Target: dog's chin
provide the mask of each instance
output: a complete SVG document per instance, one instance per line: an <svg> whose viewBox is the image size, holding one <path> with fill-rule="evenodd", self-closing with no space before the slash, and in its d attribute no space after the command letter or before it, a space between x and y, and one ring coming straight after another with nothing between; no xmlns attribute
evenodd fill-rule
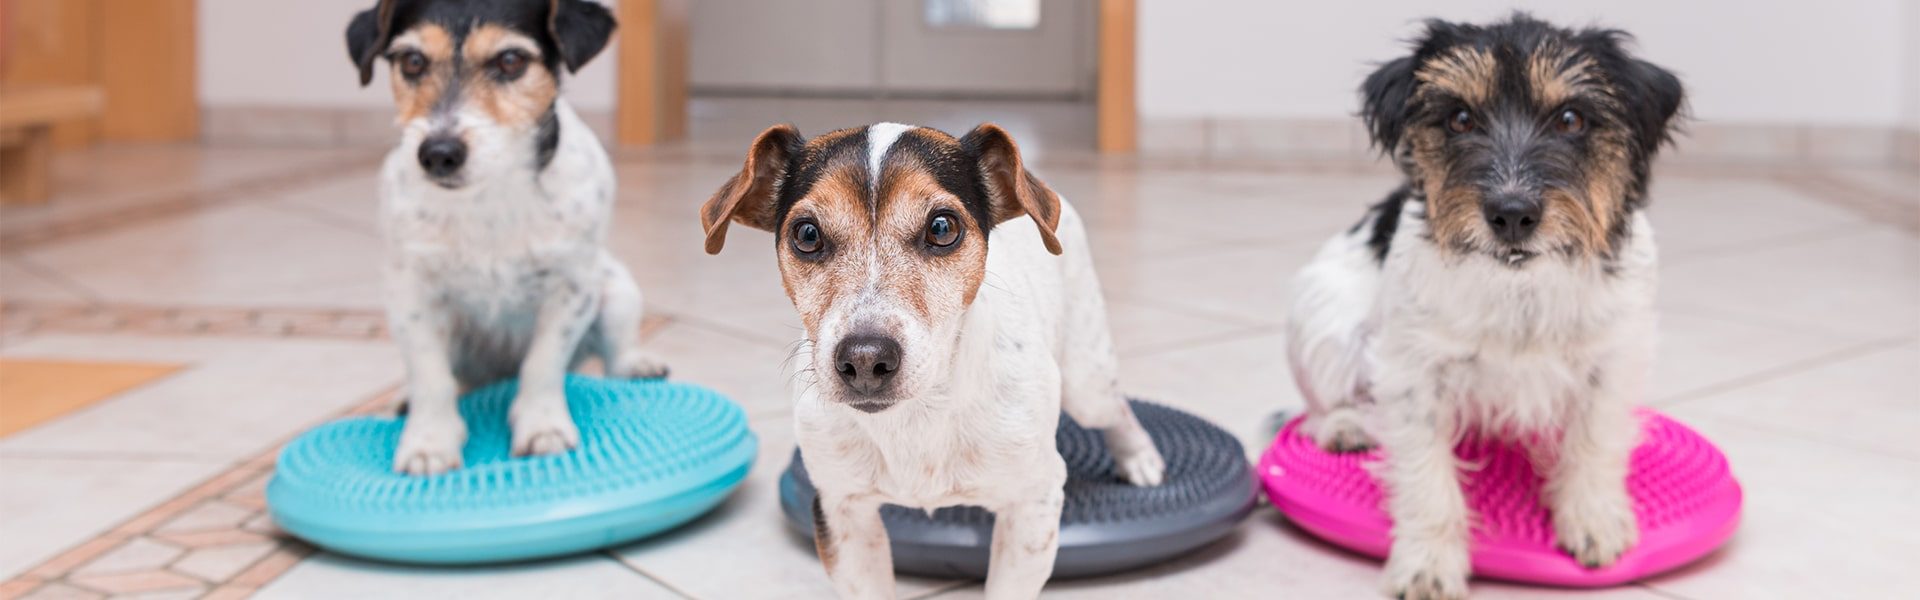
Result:
<svg viewBox="0 0 1920 600"><path fill-rule="evenodd" d="M1510 268L1518 269L1523 268L1539 255L1539 253L1525 248L1503 245L1492 250L1489 255L1497 262Z"/></svg>
<svg viewBox="0 0 1920 600"><path fill-rule="evenodd" d="M438 177L431 175L425 175L425 178L439 188L450 191L458 191L468 186L469 182L464 176L457 175L442 177Z"/></svg>
<svg viewBox="0 0 1920 600"><path fill-rule="evenodd" d="M887 399L877 399L857 398L843 402L849 407L867 414L876 414L887 410L899 403L895 400Z"/></svg>

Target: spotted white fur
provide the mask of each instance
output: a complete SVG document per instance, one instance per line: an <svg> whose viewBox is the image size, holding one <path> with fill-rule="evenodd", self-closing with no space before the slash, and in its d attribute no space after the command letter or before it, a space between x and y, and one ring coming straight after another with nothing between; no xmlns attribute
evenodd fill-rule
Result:
<svg viewBox="0 0 1920 600"><path fill-rule="evenodd" d="M509 412L515 454L545 454L566 451L580 440L562 392L565 373L590 354L602 359L610 376L660 376L666 368L638 350L641 294L624 266L603 247L616 184L609 159L595 137L563 99L553 105L559 129L558 148L544 169L537 165L532 133L492 125L477 111L461 111L451 124L424 117L405 124L400 144L388 155L380 175L389 322L407 365L409 413L393 465L401 473L431 475L459 467L466 430L455 401L467 388L518 375L520 388ZM419 144L438 127L463 132L471 148L464 185L450 189L431 182L416 160Z"/></svg>
<svg viewBox="0 0 1920 600"><path fill-rule="evenodd" d="M1452 447L1469 430L1527 440L1545 480L1543 503L1550 508L1561 545L1586 565L1605 564L1634 544L1638 534L1624 482L1639 426L1631 410L1644 391L1655 340L1656 253L1650 224L1638 210L1631 215L1631 232L1611 266L1591 257L1541 256L1517 268L1485 255L1465 256L1445 251L1430 240L1421 201L1407 201L1383 263L1366 243L1377 214L1355 229L1330 240L1296 278L1288 329L1290 362L1310 407L1306 428L1326 448L1348 451L1379 442L1388 456L1381 469L1395 526L1386 584L1389 591L1432 597L1464 597L1469 564L1469 516Z"/></svg>
<svg viewBox="0 0 1920 600"><path fill-rule="evenodd" d="M1062 408L1083 426L1103 429L1120 477L1139 485L1159 485L1166 466L1117 388L1117 364L1100 289L1080 217L1063 198L1056 235L1065 250L1059 257L1047 252L1036 224L1026 216L1002 222L990 231L984 279L972 303L957 315L937 315L928 323L891 300L860 294L831 305L805 359L790 362L796 436L820 493L818 536L830 578L842 598L891 598L894 593L892 558L878 510L883 503L929 510L954 505L982 506L996 514L986 595L990 598L1032 598L1052 574L1067 472L1053 440ZM903 389L912 390L909 398L874 414L853 409L840 399L833 378L832 349L857 324L885 323L906 349ZM882 124L869 129L869 162L874 172L906 125ZM888 275L871 270L870 279Z"/></svg>

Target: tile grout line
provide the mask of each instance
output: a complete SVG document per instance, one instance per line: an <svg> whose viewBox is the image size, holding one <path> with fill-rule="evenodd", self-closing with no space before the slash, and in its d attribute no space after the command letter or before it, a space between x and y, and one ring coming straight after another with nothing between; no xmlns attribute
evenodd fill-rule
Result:
<svg viewBox="0 0 1920 600"><path fill-rule="evenodd" d="M928 600L981 583L979 580L967 579L953 580L917 595L906 597L902 600Z"/></svg>
<svg viewBox="0 0 1920 600"><path fill-rule="evenodd" d="M1735 242L1691 250L1679 257L1662 257L1659 266L1663 268L1675 265L1685 265L1702 261L1723 258L1757 250L1787 248L1845 238L1860 233L1860 223L1847 223L1824 228L1803 231L1741 242Z"/></svg>
<svg viewBox="0 0 1920 600"><path fill-rule="evenodd" d="M696 596L672 584L641 567L630 563L615 552L610 548L597 550L596 553L605 556L617 564L633 572L678 596L690 600L699 600Z"/></svg>
<svg viewBox="0 0 1920 600"><path fill-rule="evenodd" d="M1915 342L1917 337L1903 336L1883 338L1850 345L1840 349L1805 359L1677 393L1652 403L1655 407L1665 410L1693 402L1722 393L1776 380L1815 369L1878 353Z"/></svg>
<svg viewBox="0 0 1920 600"><path fill-rule="evenodd" d="M89 303L98 303L102 301L103 296L94 290L55 270L47 268L23 254L16 253L7 257L32 274L48 279L70 292L78 295Z"/></svg>
<svg viewBox="0 0 1920 600"><path fill-rule="evenodd" d="M1633 583L1633 587L1641 589L1651 594L1670 600L1693 600L1689 597L1661 589L1650 583L1643 581L1638 581Z"/></svg>
<svg viewBox="0 0 1920 600"><path fill-rule="evenodd" d="M311 207L285 202L262 202L258 207L292 216L301 217L336 229L377 240L381 238L380 234L367 224L354 221L346 217Z"/></svg>

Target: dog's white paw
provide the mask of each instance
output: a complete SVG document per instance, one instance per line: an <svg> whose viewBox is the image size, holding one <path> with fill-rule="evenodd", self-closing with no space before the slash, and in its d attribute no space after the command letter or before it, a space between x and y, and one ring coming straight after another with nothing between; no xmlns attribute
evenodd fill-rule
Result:
<svg viewBox="0 0 1920 600"><path fill-rule="evenodd" d="M670 374L670 367L663 361L641 352L629 352L626 356L618 360L614 364L609 366L608 375L613 378L620 379L664 379Z"/></svg>
<svg viewBox="0 0 1920 600"><path fill-rule="evenodd" d="M1325 414L1313 414L1301 425L1323 450L1335 453L1362 452L1372 449L1377 444L1361 427L1356 410L1344 407Z"/></svg>
<svg viewBox="0 0 1920 600"><path fill-rule="evenodd" d="M1552 515L1558 546L1587 568L1599 568L1611 564L1638 541L1638 528L1631 501L1623 486L1616 486L1607 492L1580 494L1562 494L1563 500L1552 507Z"/></svg>
<svg viewBox="0 0 1920 600"><path fill-rule="evenodd" d="M515 456L536 456L563 453L579 445L579 435L563 396L555 398L523 396L516 399L509 413L509 420L512 432L511 452Z"/></svg>
<svg viewBox="0 0 1920 600"><path fill-rule="evenodd" d="M466 438L465 424L457 414L434 418L427 418L416 414L408 417L397 447L393 468L396 472L407 475L424 476L436 475L460 468L462 464L462 451Z"/></svg>
<svg viewBox="0 0 1920 600"><path fill-rule="evenodd" d="M1467 598L1467 582L1470 571L1469 555L1464 543L1430 542L1416 542L1404 540L1394 540L1385 571L1384 592L1389 596L1405 600L1458 600Z"/></svg>
<svg viewBox="0 0 1920 600"><path fill-rule="evenodd" d="M1166 468L1165 461L1155 447L1149 445L1123 454L1116 454L1114 458L1116 475L1135 486L1148 487L1158 486L1163 482Z"/></svg>

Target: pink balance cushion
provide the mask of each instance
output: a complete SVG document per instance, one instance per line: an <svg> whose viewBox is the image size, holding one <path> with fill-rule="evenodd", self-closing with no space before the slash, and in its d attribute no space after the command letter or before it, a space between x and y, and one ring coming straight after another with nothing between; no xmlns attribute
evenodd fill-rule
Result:
<svg viewBox="0 0 1920 600"><path fill-rule="evenodd" d="M1633 454L1628 484L1640 530L1640 541L1609 567L1589 570L1558 549L1548 511L1538 501L1541 484L1523 450L1511 444L1469 438L1455 449L1464 464L1484 466L1462 472L1461 479L1476 520L1471 561L1475 575L1519 582L1571 587L1598 587L1625 583L1673 569L1700 558L1723 543L1737 527L1742 495L1723 454L1695 431L1650 410L1642 410L1643 439ZM1366 467L1382 458L1379 450L1337 455L1323 451L1299 428L1301 417L1289 421L1260 460L1258 471L1271 502L1285 515L1306 530L1337 545L1382 559L1389 551L1391 521L1385 512L1383 492Z"/></svg>

